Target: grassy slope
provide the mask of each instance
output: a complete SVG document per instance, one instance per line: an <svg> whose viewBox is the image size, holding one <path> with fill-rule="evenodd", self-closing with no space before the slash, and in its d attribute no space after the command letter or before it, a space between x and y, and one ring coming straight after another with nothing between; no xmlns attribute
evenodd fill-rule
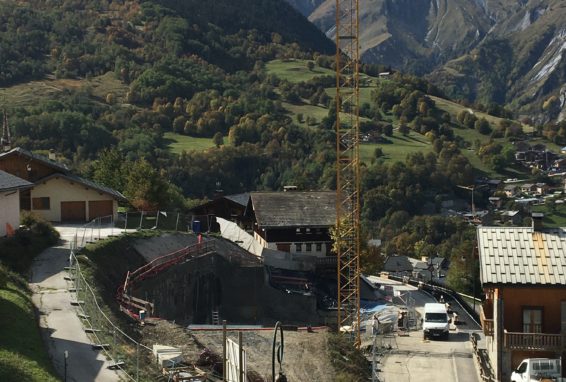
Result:
<svg viewBox="0 0 566 382"><path fill-rule="evenodd" d="M111 71L103 75L95 77L91 79L56 79L48 78L38 81L32 81L25 83L16 85L6 88L0 88L0 103L15 107L32 106L37 104L42 99L48 99L65 90L84 90L88 92L93 96L101 100L105 100L107 94L112 92L115 96L117 101L123 100L129 87L119 81Z"/></svg>
<svg viewBox="0 0 566 382"><path fill-rule="evenodd" d="M431 151L432 147L431 145L424 136L413 131L408 134L408 136L404 136L395 131L393 137L385 137L392 143L368 144L362 144L360 147L360 152L361 160L367 162L373 157L375 148L380 147L385 155L382 159L394 161L404 161L406 157L409 153L420 152L427 153Z"/></svg>
<svg viewBox="0 0 566 382"><path fill-rule="evenodd" d="M546 206L542 205L536 206L532 206L532 212L541 212L545 214L543 223L547 227L566 227L566 205L562 204L556 206L555 212L550 212Z"/></svg>
<svg viewBox="0 0 566 382"><path fill-rule="evenodd" d="M170 151L176 154L180 154L184 151L189 151L193 150L200 151L205 150L209 148L214 147L214 143L212 142L212 138L202 138L192 137L171 132L167 132L164 134L164 138ZM228 145L228 138L224 136L224 144Z"/></svg>
<svg viewBox="0 0 566 382"><path fill-rule="evenodd" d="M381 147L385 155L383 159L387 161L403 161L409 153L421 151L425 153L431 151L431 145L423 136L412 131L406 138L396 132L388 144L361 144L360 149L361 160L367 163L373 158L376 147ZM265 65L268 73L276 75L280 78L295 82L306 81L318 75L334 75L334 71L316 66L311 72L307 67L307 60L275 60ZM328 109L319 105L315 106L308 104L295 105L288 103L282 103L292 116L293 122L306 127L306 116L315 117L318 122L328 114ZM525 173L522 169L514 168L507 168L501 175L495 172L482 162L473 150L462 150L463 155L467 157L471 164L480 171L489 176L499 177L520 176ZM454 126L454 133L462 138L472 146L474 142L478 140L483 143L489 142L490 137L479 133L475 130ZM453 122L462 110L471 110L455 102L432 96L438 108L451 114ZM368 86L360 88L360 104L371 103L371 94L373 87L377 81L389 81L363 75ZM493 126L498 126L502 119L476 110L472 110L475 115L480 118L484 118ZM531 143L543 143L551 150L558 152L561 148L550 142L534 139ZM336 93L335 88L325 88L326 93L333 98ZM512 145L505 138L494 139L504 145ZM396 119L390 116L384 116L385 120L397 125ZM534 131L531 126L523 125L523 130L527 133ZM299 113L303 115L303 122L299 123L296 118Z"/></svg>
<svg viewBox="0 0 566 382"><path fill-rule="evenodd" d="M37 324L29 293L21 284L22 283L11 280L4 289L0 287L0 381L58 381L52 369L50 361L45 351Z"/></svg>
<svg viewBox="0 0 566 382"><path fill-rule="evenodd" d="M317 76L335 76L335 72L331 69L323 68L315 65L312 71L308 71L307 64L308 60L293 59L289 60L274 60L266 64L266 69L270 74L274 74L281 79L296 83L309 80Z"/></svg>
<svg viewBox="0 0 566 382"><path fill-rule="evenodd" d="M362 161L369 163L374 155L375 147L381 147L384 153L384 160L398 161L403 161L406 157L408 153L417 152L428 152L432 149L430 143L421 135L412 131L406 138L396 132L393 137L388 137L390 143L382 144L373 144L363 143L360 147L360 155ZM279 78L294 82L306 81L318 75L336 75L333 71L325 68L315 67L313 71L309 71L306 65L307 60L292 60L288 61L278 60L274 60L266 65L268 73L277 75ZM306 116L315 117L318 123L328 115L328 109L319 105L315 106L306 103L298 105L284 102L283 106L292 114L293 122L306 127ZM371 86L360 88L360 103L371 102L371 97L372 85L378 79L363 75L366 83ZM335 97L335 88L327 88L325 90L329 96ZM303 122L299 123L296 118L299 113L303 115ZM367 119L361 118L362 121Z"/></svg>

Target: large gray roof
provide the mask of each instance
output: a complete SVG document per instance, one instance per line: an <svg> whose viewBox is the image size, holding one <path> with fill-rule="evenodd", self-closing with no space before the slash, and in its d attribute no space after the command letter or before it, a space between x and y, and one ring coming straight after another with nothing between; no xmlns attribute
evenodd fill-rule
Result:
<svg viewBox="0 0 566 382"><path fill-rule="evenodd" d="M335 225L336 215L336 192L294 192L255 192L250 194L253 208L259 226L264 227L304 227L308 226L315 227L326 227Z"/></svg>
<svg viewBox="0 0 566 382"><path fill-rule="evenodd" d="M480 275L482 284L487 285L508 284L515 285L566 285L566 228L546 229L542 231L536 231L529 227L478 227L477 231L480 262Z"/></svg>
<svg viewBox="0 0 566 382"><path fill-rule="evenodd" d="M31 187L33 183L31 183L26 180L20 178L13 175L0 170L0 191L10 191L22 188Z"/></svg>

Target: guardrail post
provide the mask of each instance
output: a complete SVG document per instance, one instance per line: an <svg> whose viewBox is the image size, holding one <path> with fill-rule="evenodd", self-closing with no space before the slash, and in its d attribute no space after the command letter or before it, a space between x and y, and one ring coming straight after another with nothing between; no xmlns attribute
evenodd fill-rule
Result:
<svg viewBox="0 0 566 382"><path fill-rule="evenodd" d="M243 351L242 347L243 343L243 336L241 331L239 331L238 334L238 341L239 361L238 378L238 382L243 382L243 372L244 374L243 367Z"/></svg>
<svg viewBox="0 0 566 382"><path fill-rule="evenodd" d="M114 326L112 327L113 335L113 343L112 347L113 355L112 357L115 364L117 363L116 354L117 341L116 340L116 330Z"/></svg>
<svg viewBox="0 0 566 382"><path fill-rule="evenodd" d="M139 381L139 366L140 352L140 348L139 343L136 342L136 381Z"/></svg>

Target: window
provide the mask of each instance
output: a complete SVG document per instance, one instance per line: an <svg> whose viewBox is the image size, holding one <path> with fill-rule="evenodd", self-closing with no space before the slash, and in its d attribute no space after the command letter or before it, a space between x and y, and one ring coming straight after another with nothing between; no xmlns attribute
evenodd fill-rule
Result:
<svg viewBox="0 0 566 382"><path fill-rule="evenodd" d="M311 233L311 229L310 228L306 228L306 233L309 234Z"/></svg>
<svg viewBox="0 0 566 382"><path fill-rule="evenodd" d="M296 243L295 246L295 251L297 252L301 252L302 248L301 249L302 245L301 243Z"/></svg>
<svg viewBox="0 0 566 382"><path fill-rule="evenodd" d="M542 308L523 308L523 333L542 333Z"/></svg>
<svg viewBox="0 0 566 382"><path fill-rule="evenodd" d="M305 244L306 248L306 252L311 252L312 250L312 243L307 243Z"/></svg>
<svg viewBox="0 0 566 382"><path fill-rule="evenodd" d="M561 301L561 327L563 332L566 332L566 301Z"/></svg>
<svg viewBox="0 0 566 382"><path fill-rule="evenodd" d="M37 198L32 198L32 208L35 210L49 210L50 208L50 198L48 197L41 197Z"/></svg>
<svg viewBox="0 0 566 382"><path fill-rule="evenodd" d="M317 252L321 252L322 250L322 243L316 243L316 250Z"/></svg>

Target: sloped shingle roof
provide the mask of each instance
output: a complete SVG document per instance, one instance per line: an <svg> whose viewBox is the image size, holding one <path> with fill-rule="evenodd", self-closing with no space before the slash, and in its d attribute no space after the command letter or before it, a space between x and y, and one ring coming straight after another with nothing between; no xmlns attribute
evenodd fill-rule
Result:
<svg viewBox="0 0 566 382"><path fill-rule="evenodd" d="M258 192L250 194L253 208L259 226L264 227L303 227L307 226L316 227L327 227L335 224L336 216L336 192Z"/></svg>
<svg viewBox="0 0 566 382"><path fill-rule="evenodd" d="M31 183L26 180L20 178L13 175L0 170L0 191L10 191L22 188L31 187L33 183Z"/></svg>
<svg viewBox="0 0 566 382"><path fill-rule="evenodd" d="M249 193L239 193L241 194L236 194L224 196L224 198L233 202L241 205L244 207L246 207L248 203L250 195Z"/></svg>
<svg viewBox="0 0 566 382"><path fill-rule="evenodd" d="M478 227L477 231L480 260L480 275L482 283L494 285L500 284L537 285L566 285L566 228L548 229L541 231L536 231L529 227Z"/></svg>
<svg viewBox="0 0 566 382"><path fill-rule="evenodd" d="M40 162L58 171L67 174L70 170L66 165L56 162L42 155L36 154L24 149L20 148L21 147L17 147L11 150L0 154L0 158L9 156L14 155L18 155L25 156L29 158Z"/></svg>
<svg viewBox="0 0 566 382"><path fill-rule="evenodd" d="M67 180L78 183L84 186L91 188L96 191L104 193L109 195L120 201L127 201L126 197L121 193L108 187L103 186L95 183L89 180L75 175L69 174L64 174L56 173L43 178L36 182L37 183L45 182L51 179L60 177Z"/></svg>
<svg viewBox="0 0 566 382"><path fill-rule="evenodd" d="M411 271L413 270L413 266L411 262L407 256L400 256L395 255L387 257L387 258L384 264L384 270L390 272L398 272Z"/></svg>

